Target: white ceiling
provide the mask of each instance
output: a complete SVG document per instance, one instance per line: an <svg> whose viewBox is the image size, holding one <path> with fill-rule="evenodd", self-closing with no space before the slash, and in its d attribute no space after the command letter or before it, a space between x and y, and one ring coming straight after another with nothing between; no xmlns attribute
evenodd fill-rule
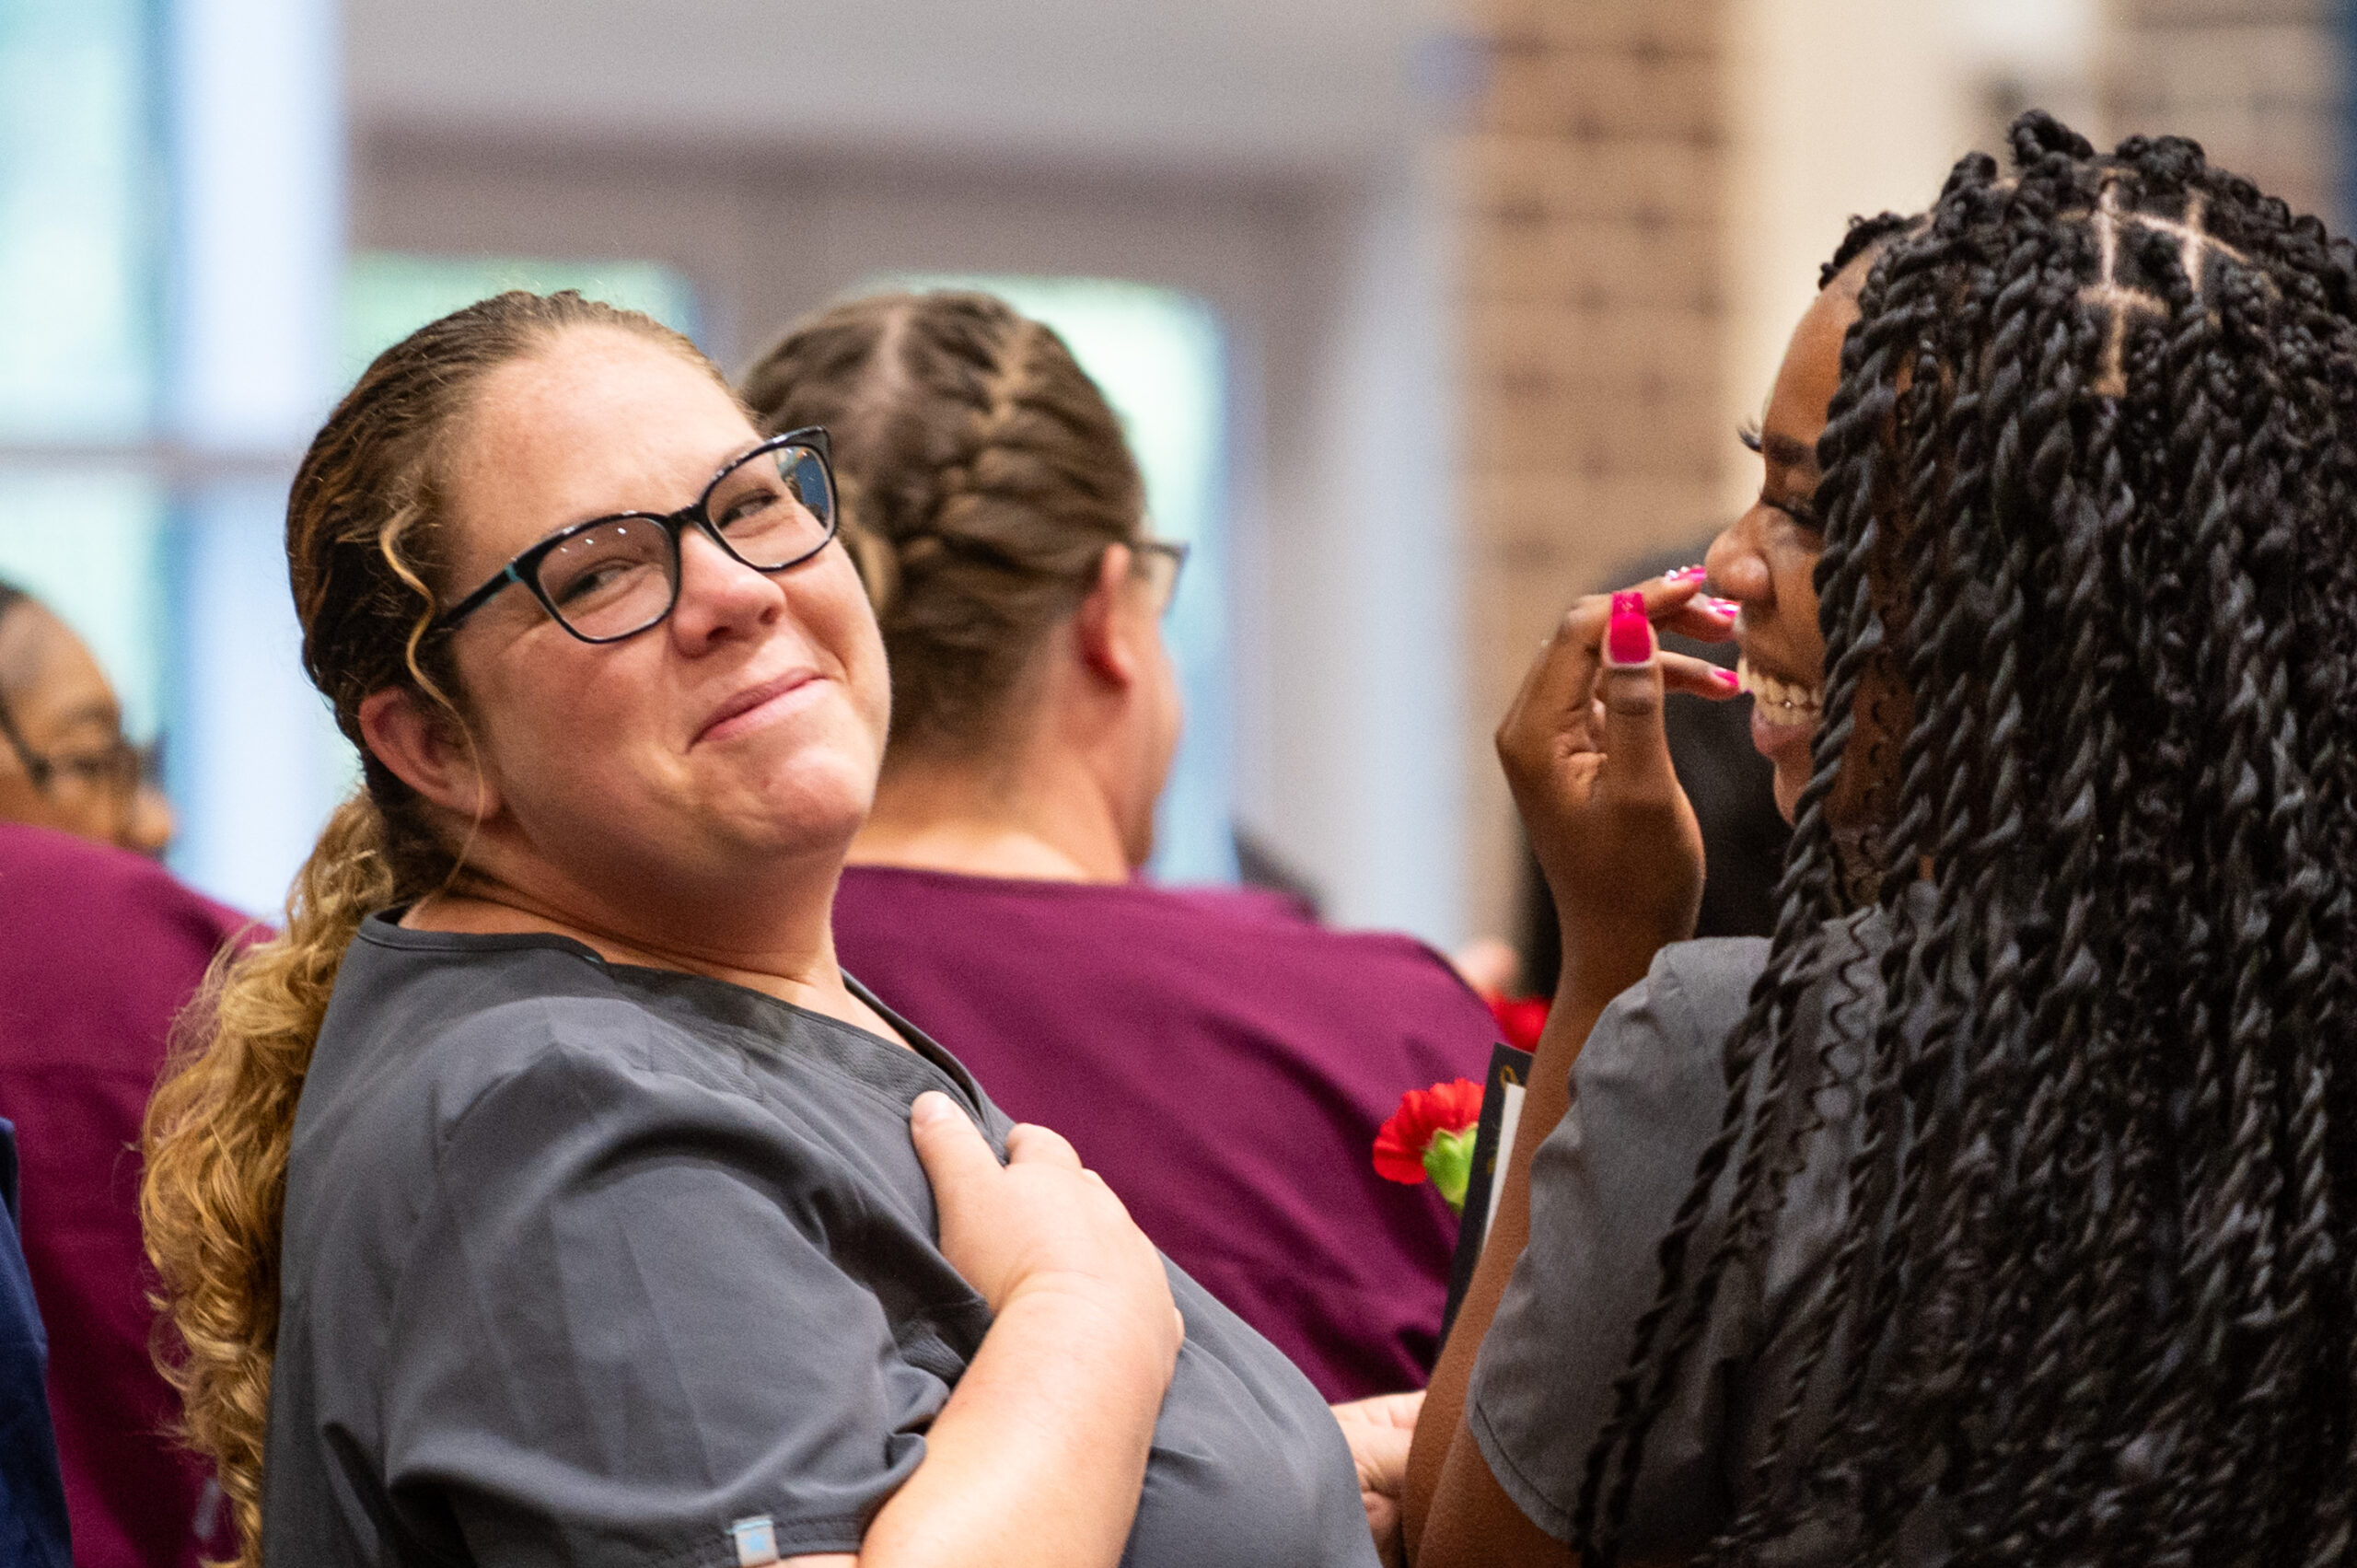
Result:
<svg viewBox="0 0 2357 1568"><path fill-rule="evenodd" d="M351 115L359 131L678 142L1283 170L1345 160L1396 139L1419 114L1419 81L1448 74L1452 56L1434 22L1436 0L344 0Z"/></svg>

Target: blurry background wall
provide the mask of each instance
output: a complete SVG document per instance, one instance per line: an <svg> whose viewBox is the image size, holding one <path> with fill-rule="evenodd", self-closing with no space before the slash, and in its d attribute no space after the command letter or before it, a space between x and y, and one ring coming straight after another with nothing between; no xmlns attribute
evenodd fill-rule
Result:
<svg viewBox="0 0 2357 1568"><path fill-rule="evenodd" d="M1702 542L1756 482L1731 429L1759 407L1789 328L1848 215L1924 204L1950 163L2031 101L2054 107L2096 137L2177 129L2299 203L2335 211L2348 122L2337 17L2321 0L872 0L856 6L737 0L0 0L0 570L57 600L123 681L138 730L168 732L168 780L187 824L175 864L232 902L270 908L351 766L296 672L275 528L298 445L373 349L429 316L505 282L585 285L680 324L734 370L791 319L845 291L908 276L999 279L1091 349L1156 472L1156 525L1203 543L1175 625L1195 722L1165 825L1169 875L1233 876L1232 825L1315 888L1338 922L1400 925L1443 940L1513 927L1519 842L1487 738L1530 654L1566 603L1638 557Z"/></svg>
<svg viewBox="0 0 2357 1568"><path fill-rule="evenodd" d="M2343 12L2321 0L1467 0L1467 20L1493 67L1457 143L1454 223L1459 237L1466 412L1468 702L1460 724L1468 761L1469 921L1477 930L1513 931L1522 851L1486 739L1534 651L1572 593L1604 587L1620 564L1706 539L1756 491L1759 474L1732 433L1760 412L1784 344L1850 215L1924 207L1962 153L1999 148L2004 125L2026 106L2049 107L2101 145L2140 131L2199 137L2212 157L2340 226L2349 118Z"/></svg>
<svg viewBox="0 0 2357 1568"><path fill-rule="evenodd" d="M0 0L0 573L50 600L92 645L122 690L134 736L167 733L166 773L182 824L174 864L209 890L249 910L274 909L305 847L351 775L349 754L301 676L279 535L293 459L336 392L332 329L341 279L343 183L341 51L334 7L305 0Z"/></svg>
<svg viewBox="0 0 2357 1568"><path fill-rule="evenodd" d="M512 0L350 0L353 238L358 250L658 261L692 285L700 340L728 368L741 366L790 320L848 290L902 273L1127 280L1202 303L1223 338L1221 550L1190 567L1178 613L1220 599L1215 679L1193 681L1181 796L1165 812L1163 872L1186 878L1233 873L1234 855L1218 838L1231 814L1316 885L1335 918L1452 933L1462 907L1458 749L1430 739L1452 732L1459 700L1451 404L1438 222L1426 146L1449 89L1423 56L1436 19L1402 0L1115 6L1077 0L811 6L714 0L684 12L659 0L571 0L560 9Z"/></svg>

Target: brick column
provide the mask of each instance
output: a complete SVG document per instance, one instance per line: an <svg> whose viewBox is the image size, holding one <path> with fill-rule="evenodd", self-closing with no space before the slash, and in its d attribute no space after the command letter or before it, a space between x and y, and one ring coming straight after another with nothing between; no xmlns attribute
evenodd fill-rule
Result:
<svg viewBox="0 0 2357 1568"><path fill-rule="evenodd" d="M1725 308L1721 285L1726 129L1721 81L1723 0L1468 0L1492 64L1487 85L1457 146L1465 470L1469 792L1472 929L1510 935L1515 931L1521 842L1490 738L1539 643L1569 603L1639 556L1707 536L1713 528L1729 447L1720 383Z"/></svg>
<svg viewBox="0 0 2357 1568"><path fill-rule="evenodd" d="M2299 211L2319 214L2339 229L2350 215L2341 211L2340 177L2346 92L2334 0L2112 0L2100 74L2106 126L2114 140L2139 132L2185 134L2199 140L2214 163L2247 177Z"/></svg>

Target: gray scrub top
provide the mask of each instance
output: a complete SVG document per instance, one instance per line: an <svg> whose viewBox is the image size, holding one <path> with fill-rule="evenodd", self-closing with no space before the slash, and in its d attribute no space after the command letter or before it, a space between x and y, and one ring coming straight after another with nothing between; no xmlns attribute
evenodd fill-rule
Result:
<svg viewBox="0 0 2357 1568"><path fill-rule="evenodd" d="M1478 1357L1466 1407L1469 1428L1503 1489L1541 1530L1568 1541L1590 1451L1615 1411L1615 1383L1630 1361L1637 1320L1654 1303L1661 1279L1657 1249L1691 1186L1700 1156L1720 1128L1727 1092L1724 1050L1770 952L1766 940L1731 937L1675 944L1658 954L1646 979L1605 1011L1575 1062L1572 1108L1533 1156L1530 1237ZM1650 1429L1620 1549L1624 1561L1695 1553L1736 1519L1790 1385L1794 1317L1826 1281L1846 1212L1845 1166L1858 1138L1853 1095L1842 1083L1857 1058L1837 1044L1832 1085L1813 1090L1821 1121L1783 1195L1759 1272L1729 1271L1679 1371L1671 1401ZM1796 1016L1800 1059L1810 1060L1829 1014L1852 1040L1875 1028L1882 998L1873 960L1887 945L1877 912L1829 927L1815 957L1819 975ZM1843 1340L1836 1337L1781 1459L1807 1454L1826 1427L1825 1395L1839 1381ZM1736 1169L1731 1161L1704 1212L1688 1257L1701 1260L1722 1234ZM1832 1526L1819 1519L1780 1545L1778 1562L1808 1563L1834 1551ZM1928 1520L1901 1537L1902 1557L1914 1562L1937 1538ZM1780 1486L1795 1479L1790 1465L1777 1471Z"/></svg>
<svg viewBox="0 0 2357 1568"><path fill-rule="evenodd" d="M948 1053L895 1017L914 1051L746 989L691 975L610 964L569 939L407 932L381 914L367 921L347 953L298 1104L286 1193L280 1325L265 1463L262 1548L271 1564L736 1565L812 1552L857 1551L868 1521L924 1458L924 1432L991 1326L989 1309L939 1253L932 1194L906 1128L914 1096L939 1088L965 1105L1001 1150L1009 1123ZM1375 1560L1346 1445L1312 1385L1268 1343L1173 1267L1169 1283L1187 1326L1123 1562L1141 1568L1367 1565Z"/></svg>

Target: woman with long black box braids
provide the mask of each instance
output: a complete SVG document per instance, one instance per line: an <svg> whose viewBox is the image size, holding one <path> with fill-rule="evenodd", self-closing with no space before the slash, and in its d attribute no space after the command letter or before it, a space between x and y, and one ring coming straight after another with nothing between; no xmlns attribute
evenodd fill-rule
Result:
<svg viewBox="0 0 2357 1568"><path fill-rule="evenodd" d="M1418 1449L1420 1562L1564 1560L1600 1563L1675 1553L1774 1563L2334 1563L2357 1555L2357 253L2178 138L2131 138L2109 157L2038 112L2013 128L2014 172L1980 155L1960 162L1929 215L1856 226L1788 357L1766 435L1769 488L1712 552L1713 586L1739 602L1758 738L1796 826L1772 944L1670 946L1588 1035L1573 1109L1529 1166L1529 1248L1445 1357ZM1679 1152L1685 1193L1595 1214L1652 1132ZM1833 342L1821 438L1780 459L1777 408ZM1793 578L1770 593L1779 528L1814 554L1816 669L1799 669ZM1689 1007L1709 1071L1631 1061L1630 1038L1657 1044ZM1518 714L1500 736L1527 816L1550 812L1517 736Z"/></svg>

